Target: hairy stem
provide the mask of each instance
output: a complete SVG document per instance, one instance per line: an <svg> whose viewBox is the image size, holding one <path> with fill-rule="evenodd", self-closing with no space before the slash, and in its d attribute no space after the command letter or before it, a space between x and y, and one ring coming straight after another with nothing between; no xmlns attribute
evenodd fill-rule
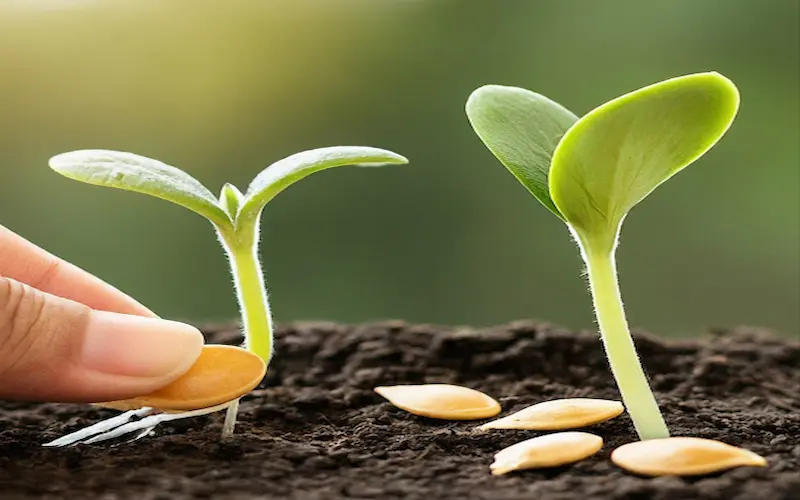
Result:
<svg viewBox="0 0 800 500"><path fill-rule="evenodd" d="M633 422L639 436L643 440L669 437L669 431L661 414L645 373L641 364L630 333L621 298L613 249L609 252L593 253L585 253L592 295L602 338L610 365L626 408Z"/></svg>
<svg viewBox="0 0 800 500"><path fill-rule="evenodd" d="M244 326L245 347L261 357L268 363L272 357L273 331L271 314L263 277L257 254L257 242L252 242L249 248L239 249L234 248L231 252L231 265L234 277L236 290Z"/></svg>
<svg viewBox="0 0 800 500"><path fill-rule="evenodd" d="M271 314L261 266L258 259L258 226L253 228L232 234L227 234L220 231L220 239L228 254L244 328L245 347L262 358L268 365L271 359L273 348L273 330ZM237 400L230 405L227 411L223 431L223 437L229 437L233 432L239 405Z"/></svg>

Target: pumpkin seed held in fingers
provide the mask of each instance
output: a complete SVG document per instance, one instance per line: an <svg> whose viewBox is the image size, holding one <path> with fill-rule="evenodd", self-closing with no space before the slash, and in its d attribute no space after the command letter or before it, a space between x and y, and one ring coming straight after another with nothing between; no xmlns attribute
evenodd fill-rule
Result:
<svg viewBox="0 0 800 500"><path fill-rule="evenodd" d="M572 431L570 432L562 432L536 437L516 444L502 450L493 456L495 460L490 467L492 474L501 475L515 470L554 467L570 464L587 458L598 452L603 447L603 441L601 437L590 433Z"/></svg>
<svg viewBox="0 0 800 500"><path fill-rule="evenodd" d="M210 407L234 400L253 390L262 380L266 372L266 364L262 358L251 352L238 347L223 345L205 345L197 360L187 372L167 386L149 394L129 399L97 404L100 406L122 410L130 410L145 407L150 407L166 411L187 411Z"/></svg>
<svg viewBox="0 0 800 500"><path fill-rule="evenodd" d="M553 400L535 404L502 418L487 423L481 426L481 430L498 429L537 430L560 430L585 427L603 422L620 415L624 410L623 405L618 401L584 398L570 398Z"/></svg>
<svg viewBox="0 0 800 500"><path fill-rule="evenodd" d="M611 458L614 463L627 471L646 476L663 476L667 475L682 476L703 475L742 466L766 466L766 460L754 452L713 440L693 437L672 437L668 438L640 441L623 445L612 452Z"/></svg>
<svg viewBox="0 0 800 500"><path fill-rule="evenodd" d="M415 415L431 418L449 420L471 420L489 418L497 415L501 410L500 404L488 395L476 390L461 386L445 384L423 384L421 385L402 385L375 387L376 392L397 407Z"/></svg>

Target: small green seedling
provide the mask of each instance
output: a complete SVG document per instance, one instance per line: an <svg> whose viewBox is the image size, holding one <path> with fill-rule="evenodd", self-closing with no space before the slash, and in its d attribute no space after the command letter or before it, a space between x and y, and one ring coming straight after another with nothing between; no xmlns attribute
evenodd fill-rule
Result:
<svg viewBox="0 0 800 500"><path fill-rule="evenodd" d="M350 165L363 166L375 166L407 163L407 159L390 151L368 147L329 147L302 152L288 157L273 164L257 175L244 194L231 184L225 184L218 199L198 181L183 171L156 160L128 153L102 150L85 150L66 153L53 157L50 161L51 168L69 178L92 184L143 193L175 203L199 214L211 222L228 256L243 321L246 348L259 356L268 364L273 354L273 328L271 314L258 254L261 213L266 204L282 191L297 181L315 172L330 168ZM232 435L235 424L238 405L238 399L226 405L228 410L223 429L223 436Z"/></svg>
<svg viewBox="0 0 800 500"><path fill-rule="evenodd" d="M580 119L567 109L543 96L524 89L494 85L480 87L467 99L466 112L474 130L492 153L541 203L566 224L577 243L586 265L597 318L608 358L624 402L641 439L665 438L669 433L637 355L629 330L619 290L615 256L621 225L630 210L662 183L703 155L724 135L737 113L739 102L738 90L730 80L716 73L701 73L670 79L638 90L603 104Z"/></svg>

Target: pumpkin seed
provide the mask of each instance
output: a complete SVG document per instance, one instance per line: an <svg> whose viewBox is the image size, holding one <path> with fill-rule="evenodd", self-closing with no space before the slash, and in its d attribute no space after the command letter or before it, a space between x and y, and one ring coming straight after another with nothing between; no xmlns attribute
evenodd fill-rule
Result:
<svg viewBox="0 0 800 500"><path fill-rule="evenodd" d="M590 433L572 431L570 432L562 432L541 436L523 441L502 450L493 456L495 460L490 467L492 474L501 475L516 470L536 468L556 467L577 462L593 455L603 447L603 441L601 437Z"/></svg>
<svg viewBox="0 0 800 500"><path fill-rule="evenodd" d="M623 405L618 401L584 398L572 398L570 399L558 399L535 404L505 417L492 421L480 426L481 430L496 429L541 430L558 430L585 427L606 421L620 415L624 410Z"/></svg>
<svg viewBox="0 0 800 500"><path fill-rule="evenodd" d="M266 364L260 357L242 348L224 345L205 345L194 365L186 373L166 386L150 394L129 399L96 404L100 406L122 410L132 410L144 407L150 407L166 411L188 411L215 406L238 398L254 389L263 378L266 372Z"/></svg>
<svg viewBox="0 0 800 500"><path fill-rule="evenodd" d="M614 450L611 455L612 461L620 467L634 473L649 476L661 476L668 475L683 476L707 474L741 466L766 466L766 460L754 452L713 440L693 437L671 437L669 438L648 440L626 444Z"/></svg>
<svg viewBox="0 0 800 500"><path fill-rule="evenodd" d="M421 385L404 385L376 387L375 391L395 406L415 415L431 418L449 420L471 420L494 417L502 410L499 403L488 395L476 390L461 386L445 384L423 384Z"/></svg>

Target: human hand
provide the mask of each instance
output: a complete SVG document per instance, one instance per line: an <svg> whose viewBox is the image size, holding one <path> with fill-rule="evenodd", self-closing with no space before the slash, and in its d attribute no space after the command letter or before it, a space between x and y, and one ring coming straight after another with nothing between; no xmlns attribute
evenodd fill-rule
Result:
<svg viewBox="0 0 800 500"><path fill-rule="evenodd" d="M199 356L204 338L197 329L185 324L159 319L149 310L128 296L97 278L41 249L0 225L0 399L65 402L97 402L123 399L144 395L164 386L187 371Z"/></svg>

